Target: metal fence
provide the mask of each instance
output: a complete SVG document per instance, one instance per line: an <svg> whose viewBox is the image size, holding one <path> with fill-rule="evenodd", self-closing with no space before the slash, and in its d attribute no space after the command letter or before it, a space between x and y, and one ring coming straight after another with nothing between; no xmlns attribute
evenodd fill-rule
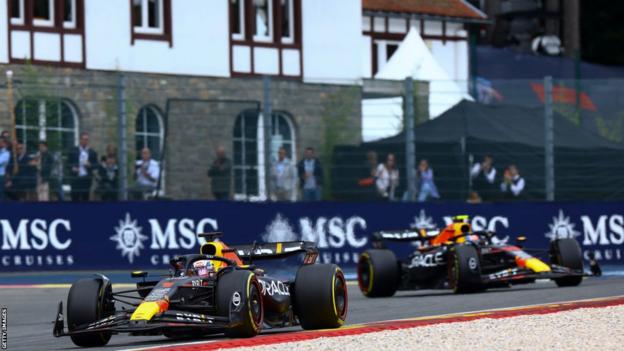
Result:
<svg viewBox="0 0 624 351"><path fill-rule="evenodd" d="M13 152L6 173L4 195L13 200L70 200L78 189L92 201L117 201L129 199L225 199L245 201L297 201L317 197L325 200L410 201L595 200L624 199L624 81L569 81L546 78L538 80L452 82L386 81L337 81L321 84L269 78L238 78L230 79L162 76L130 73L35 69L29 66L19 67L0 89L3 110L0 127L8 132L8 139L20 141L25 152ZM89 132L89 146L98 153L98 159L85 164L77 147L83 131ZM142 160L142 150L148 149L157 173L150 175ZM91 179L87 188L77 188L86 171ZM319 163L304 162L308 155L312 147ZM394 172L386 166L389 154L394 154ZM280 148L288 161L280 162ZM524 184L519 194L514 193L520 186L519 177ZM45 140L49 157L40 145Z"/></svg>

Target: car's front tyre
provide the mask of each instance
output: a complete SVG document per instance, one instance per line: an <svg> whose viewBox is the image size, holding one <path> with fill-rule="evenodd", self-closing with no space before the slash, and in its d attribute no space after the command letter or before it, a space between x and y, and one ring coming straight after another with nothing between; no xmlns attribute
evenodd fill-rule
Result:
<svg viewBox="0 0 624 351"><path fill-rule="evenodd" d="M481 271L479 254L475 246L471 245L455 245L452 249L449 257L450 257L448 264L449 270L449 284L455 293L470 293L483 290L484 288L481 278Z"/></svg>
<svg viewBox="0 0 624 351"><path fill-rule="evenodd" d="M551 242L550 251L552 263L577 271L579 273L583 273L583 261L581 248L578 242L574 239L568 238L558 239ZM582 275L575 275L554 279L555 283L560 287L578 286L582 281Z"/></svg>
<svg viewBox="0 0 624 351"><path fill-rule="evenodd" d="M77 328L100 320L114 314L114 305L112 299L112 290L110 282L106 280L98 278L86 278L77 281L71 286L68 297L67 306L67 314L68 328L70 332L77 330ZM83 347L105 346L111 338L111 332L96 332L94 333L88 333L71 335L71 339L75 345Z"/></svg>
<svg viewBox="0 0 624 351"><path fill-rule="evenodd" d="M246 270L233 270L222 275L217 282L216 297L217 307L217 311L220 316L229 316L230 308L239 309L238 313L241 319L241 324L225 330L226 336L234 338L249 337L253 337L260 333L262 327L264 314L261 287L254 273Z"/></svg>

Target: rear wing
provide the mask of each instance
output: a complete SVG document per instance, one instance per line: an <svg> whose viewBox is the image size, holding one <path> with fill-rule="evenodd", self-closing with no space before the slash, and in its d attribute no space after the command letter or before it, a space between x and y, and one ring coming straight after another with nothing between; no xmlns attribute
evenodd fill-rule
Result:
<svg viewBox="0 0 624 351"><path fill-rule="evenodd" d="M240 259L248 263L258 259L279 259L300 254L305 254L304 264L311 264L315 262L318 256L318 250L315 243L306 241L294 241L290 242L262 243L246 245L233 245L228 248L230 250L238 255Z"/></svg>
<svg viewBox="0 0 624 351"><path fill-rule="evenodd" d="M391 241L408 242L421 241L419 242L427 241L438 235L441 232L437 229L428 230L424 229L408 229L404 230L387 230L375 232L373 235L373 241Z"/></svg>

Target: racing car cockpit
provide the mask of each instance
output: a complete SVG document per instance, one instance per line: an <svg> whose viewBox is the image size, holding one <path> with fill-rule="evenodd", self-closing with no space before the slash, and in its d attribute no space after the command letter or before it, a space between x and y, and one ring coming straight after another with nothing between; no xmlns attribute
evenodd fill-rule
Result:
<svg viewBox="0 0 624 351"><path fill-rule="evenodd" d="M452 222L443 229L439 231L439 234L432 238L430 242L431 246L438 246L450 241L454 241L461 244L467 240L475 241L480 238L476 235L472 235L472 227L469 221L469 215L460 215L452 218Z"/></svg>
<svg viewBox="0 0 624 351"><path fill-rule="evenodd" d="M224 257L199 254L176 256L169 261L172 267L172 277L183 277L196 276L204 278L207 277L213 277L219 270L221 268L228 266L236 266L236 263Z"/></svg>

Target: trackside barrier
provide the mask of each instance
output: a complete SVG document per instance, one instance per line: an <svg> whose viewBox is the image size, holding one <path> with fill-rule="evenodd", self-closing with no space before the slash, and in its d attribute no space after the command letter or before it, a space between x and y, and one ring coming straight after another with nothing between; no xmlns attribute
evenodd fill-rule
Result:
<svg viewBox="0 0 624 351"><path fill-rule="evenodd" d="M517 235L527 236L526 246L547 248L550 240L559 237L573 237L581 243L585 257L592 251L602 264L624 265L624 203L509 203L472 205L463 203L425 204L407 203L247 203L240 202L164 201L159 202L87 203L22 203L0 204L0 272L47 270L146 269L164 269L174 254L197 252L200 244L196 236L197 232L224 231L224 241L231 244L272 241L308 240L316 242L320 250L319 262L336 263L349 270L353 270L359 253L371 246L370 235L375 231L383 229L424 228L443 227L455 214L469 214L474 230L494 230L497 234L497 240L513 243ZM413 249L408 243L397 248L406 254Z"/></svg>

